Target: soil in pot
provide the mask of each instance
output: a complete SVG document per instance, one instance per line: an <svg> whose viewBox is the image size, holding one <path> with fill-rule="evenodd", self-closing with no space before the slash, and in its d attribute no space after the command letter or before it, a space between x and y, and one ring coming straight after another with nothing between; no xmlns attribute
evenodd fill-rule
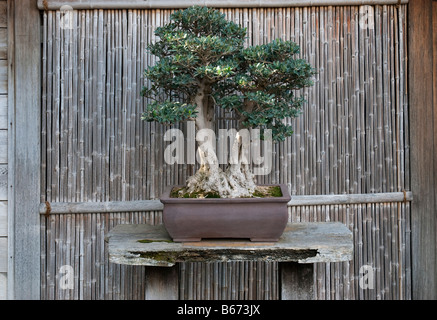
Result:
<svg viewBox="0 0 437 320"><path fill-rule="evenodd" d="M201 199L210 198L221 198L218 194L214 192L206 192L190 193L186 192L186 187L176 187L171 190L170 197L173 198L197 198ZM263 198L282 197L282 192L280 186L257 186L256 190L251 198Z"/></svg>

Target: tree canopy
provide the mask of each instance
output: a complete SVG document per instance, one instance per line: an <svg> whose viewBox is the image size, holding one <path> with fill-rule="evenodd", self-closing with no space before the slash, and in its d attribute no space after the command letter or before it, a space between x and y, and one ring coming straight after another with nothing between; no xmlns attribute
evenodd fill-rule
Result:
<svg viewBox="0 0 437 320"><path fill-rule="evenodd" d="M144 120L169 124L208 116L211 122L211 110L218 107L234 111L242 127L271 129L273 140L281 141L292 134L292 127L282 120L288 117L294 118L299 115L304 99L295 97L295 91L311 85L315 71L306 60L295 58L299 53L299 46L293 42L277 39L267 44L245 47L246 29L231 21L226 20L225 15L214 9L197 6L182 10L175 11L171 16L171 22L164 26L157 28L155 33L159 40L149 45L148 50L159 58L155 65L148 67L145 71L145 77L151 82L142 89L142 95L151 99L143 116ZM200 95L204 95L201 103L195 98Z"/></svg>

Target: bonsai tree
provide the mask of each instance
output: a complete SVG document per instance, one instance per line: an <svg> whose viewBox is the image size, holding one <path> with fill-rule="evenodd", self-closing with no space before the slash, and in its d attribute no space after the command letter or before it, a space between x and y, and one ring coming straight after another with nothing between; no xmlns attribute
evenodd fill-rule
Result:
<svg viewBox="0 0 437 320"><path fill-rule="evenodd" d="M304 60L295 58L299 51L298 45L289 41L276 40L264 45L244 47L246 29L226 19L219 11L205 7L196 6L174 12L171 16L171 22L164 26L157 28L155 33L160 39L147 47L151 53L159 58L158 63L145 69L145 77L150 80L148 85L143 88L142 95L154 101L148 104L142 119L167 124L173 124L180 121L195 120L196 130L214 129L215 108L223 108L234 113L240 128L259 128L262 136L264 132L271 132L272 141L282 141L293 133L291 126L284 121L287 117L292 118L299 115L304 99L295 97L295 90L312 85L313 68ZM186 188L189 193L212 192L224 197L243 197L251 196L256 188L254 176L251 172L247 158L242 150L242 138L238 133L232 146L237 152L237 160L230 163L225 170L221 170L211 139L199 144L198 151L200 162L200 168L192 177L188 178Z"/></svg>

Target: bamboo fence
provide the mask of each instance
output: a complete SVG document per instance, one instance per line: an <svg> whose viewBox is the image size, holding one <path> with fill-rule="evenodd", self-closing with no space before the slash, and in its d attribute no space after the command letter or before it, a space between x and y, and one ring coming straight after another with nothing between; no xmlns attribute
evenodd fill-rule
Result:
<svg viewBox="0 0 437 320"><path fill-rule="evenodd" d="M279 8L245 8L221 9L228 18L246 27L248 31L247 46L266 43L278 38L295 41L301 48L300 56L307 59L317 70L315 85L300 92L306 99L302 115L293 121L295 135L273 147L273 168L270 175L257 177L260 183L286 183L292 195L339 195L401 192L410 190L409 167L407 60L407 5L360 6L334 6ZM147 102L139 94L144 83L143 70L156 61L144 48L155 39L153 29L168 22L171 9L72 10L73 28L66 28L61 11L49 10L43 12L42 81L42 169L41 203L61 203L118 202L157 199L166 186L181 183L196 169L193 165L167 165L164 160L164 133L169 128L153 123L142 122L140 118ZM411 299L410 201L384 202L289 206L290 221L342 221L353 231L355 247L354 261L317 265L315 269L316 298L321 299ZM42 295L43 299L144 299L145 267L110 265L104 235L118 223L161 223L160 211L139 212L41 214L41 265ZM277 263L210 263L185 263L180 266L180 297L187 299L279 299L278 267ZM362 289L359 284L360 267L370 265L375 272L375 289ZM73 266L75 289L61 289L62 265ZM235 124L230 115L217 111L217 128L231 128ZM186 124L172 126L186 132Z"/></svg>

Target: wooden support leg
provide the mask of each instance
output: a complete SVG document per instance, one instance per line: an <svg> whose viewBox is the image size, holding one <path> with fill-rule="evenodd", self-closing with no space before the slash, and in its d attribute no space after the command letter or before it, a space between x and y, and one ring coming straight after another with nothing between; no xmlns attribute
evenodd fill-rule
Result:
<svg viewBox="0 0 437 320"><path fill-rule="evenodd" d="M280 263L281 289L281 300L314 300L314 289L313 264L302 264L291 262L287 263Z"/></svg>
<svg viewBox="0 0 437 320"><path fill-rule="evenodd" d="M146 275L145 298L147 300L178 300L179 291L178 270L178 266L172 267L146 267Z"/></svg>

